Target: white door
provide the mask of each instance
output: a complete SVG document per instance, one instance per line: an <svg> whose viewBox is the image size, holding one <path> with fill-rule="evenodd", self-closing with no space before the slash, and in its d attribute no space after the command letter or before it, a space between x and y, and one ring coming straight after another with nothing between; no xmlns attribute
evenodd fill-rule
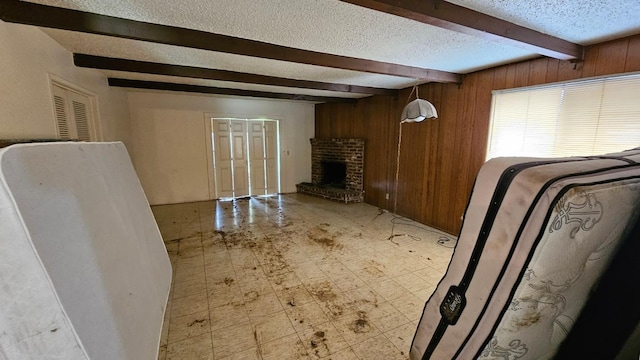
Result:
<svg viewBox="0 0 640 360"><path fill-rule="evenodd" d="M214 159L214 165L211 174L215 180L216 198L225 197L239 197L277 193L279 189L278 154L278 121L212 119L211 125Z"/></svg>
<svg viewBox="0 0 640 360"><path fill-rule="evenodd" d="M252 195L262 195L266 194L266 178L265 163L264 128L263 121L251 121L249 124L249 136L250 146L249 150L250 156L251 169L250 173L251 177L251 183Z"/></svg>
<svg viewBox="0 0 640 360"><path fill-rule="evenodd" d="M273 194L279 192L279 186L278 157L279 153L278 146L278 121L264 121L264 146L265 150L266 188L266 194Z"/></svg>
<svg viewBox="0 0 640 360"><path fill-rule="evenodd" d="M213 137L215 160L215 170L214 170L216 182L217 194L218 197L233 197L234 195L233 181L234 177L233 175L231 141L231 131L229 120L213 120Z"/></svg>
<svg viewBox="0 0 640 360"><path fill-rule="evenodd" d="M247 142L246 144L247 134L247 122L242 120L230 120L231 130L231 144L233 153L232 157L233 171L234 197L242 197L251 195L249 189L250 189L248 169Z"/></svg>

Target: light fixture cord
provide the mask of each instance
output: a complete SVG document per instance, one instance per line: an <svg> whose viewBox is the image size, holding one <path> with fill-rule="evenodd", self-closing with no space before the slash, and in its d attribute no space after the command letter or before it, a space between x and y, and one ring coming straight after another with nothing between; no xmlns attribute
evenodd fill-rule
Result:
<svg viewBox="0 0 640 360"><path fill-rule="evenodd" d="M413 96L414 90L416 93L416 99L418 99L418 79L416 79L416 81L410 93L406 102L405 106L410 102L411 98L412 94Z"/></svg>
<svg viewBox="0 0 640 360"><path fill-rule="evenodd" d="M405 121L401 121L400 124L398 142L397 152L396 167L395 181L394 198L394 203L393 212L397 214L397 205L398 183L399 176L400 156L402 136L402 125ZM416 79L416 82L411 91L409 95L407 100L407 104L409 103L412 95L415 90L416 94L416 99L418 99L418 79Z"/></svg>
<svg viewBox="0 0 640 360"><path fill-rule="evenodd" d="M395 182L394 201L394 205L393 212L397 214L397 210L398 184L399 175L400 155L401 148L402 132L402 126L403 122L400 123L399 134L397 152L396 167Z"/></svg>

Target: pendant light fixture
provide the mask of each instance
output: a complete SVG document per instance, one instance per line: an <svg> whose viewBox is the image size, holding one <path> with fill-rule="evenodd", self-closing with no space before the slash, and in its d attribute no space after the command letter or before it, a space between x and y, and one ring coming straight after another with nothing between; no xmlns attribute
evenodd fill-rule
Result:
<svg viewBox="0 0 640 360"><path fill-rule="evenodd" d="M417 83L413 88L409 96L409 99L415 90L416 95L416 99L408 103L404 108L401 115L401 123L410 122L420 122L426 119L435 119L438 117L437 112L435 108L429 101L419 98Z"/></svg>

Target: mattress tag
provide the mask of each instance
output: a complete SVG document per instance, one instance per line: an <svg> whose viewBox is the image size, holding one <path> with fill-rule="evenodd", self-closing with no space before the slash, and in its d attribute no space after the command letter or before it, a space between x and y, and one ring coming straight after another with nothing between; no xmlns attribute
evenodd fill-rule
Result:
<svg viewBox="0 0 640 360"><path fill-rule="evenodd" d="M440 312L442 317L451 325L455 325L457 322L466 304L466 299L463 292L456 285L450 287L446 296L440 307Z"/></svg>

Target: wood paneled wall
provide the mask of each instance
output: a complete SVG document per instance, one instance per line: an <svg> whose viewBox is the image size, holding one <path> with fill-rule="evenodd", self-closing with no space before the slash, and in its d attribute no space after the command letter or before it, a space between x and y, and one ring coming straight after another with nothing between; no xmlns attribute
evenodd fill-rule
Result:
<svg viewBox="0 0 640 360"><path fill-rule="evenodd" d="M354 104L327 103L316 105L315 134L317 138L365 138L365 202L394 212L395 176L398 168L397 213L453 234L459 233L461 221L477 172L484 162L489 124L492 90L520 87L626 72L640 71L640 35L637 35L588 47L583 62L577 64L548 58L541 58L493 68L468 74L461 85L432 83L420 86L419 95L435 105L439 115L437 120L402 125L400 167L396 167L397 149L400 124L399 117L411 90L403 89L398 97L376 96L365 98Z"/></svg>

